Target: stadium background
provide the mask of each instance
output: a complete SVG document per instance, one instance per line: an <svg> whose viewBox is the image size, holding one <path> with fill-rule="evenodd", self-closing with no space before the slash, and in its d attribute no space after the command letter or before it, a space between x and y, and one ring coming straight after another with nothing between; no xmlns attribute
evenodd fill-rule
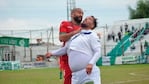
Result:
<svg viewBox="0 0 149 84"><path fill-rule="evenodd" d="M97 65L106 65L121 64L134 63L132 64L143 63L149 63L149 59L148 54L149 54L148 43L146 47L145 44L149 42L148 37L149 39L149 33L148 35L149 30L148 23L149 23L149 19L148 18L146 19L126 20L113 22L115 23L111 26L107 25L98 27L94 30L98 34L102 44L102 57L97 63ZM14 70L15 69L14 65L15 65L19 68L43 67L53 66L58 68L58 59L54 57L55 58L51 58L52 62L48 62L45 58L44 54L48 51L60 48L61 47L61 43L58 39L59 32L58 31L59 28L49 27L51 28L42 28L39 30L1 30L0 33L1 37L5 37L5 36L13 38L13 37L24 38L28 38L29 40L29 45L30 46L26 47L11 45L2 45L1 43L0 49L0 53L1 69L12 69L12 65ZM119 40L118 33L121 32L121 40ZM134 40L134 38L135 34L140 31L141 29L142 31L141 32L137 34L137 35ZM133 34L129 35L127 31L128 31ZM113 40L112 33L114 37L114 39ZM130 42L133 40L135 42ZM126 24L127 26L127 30L126 29ZM9 63L6 62L9 61ZM12 62L15 61L17 62Z"/></svg>

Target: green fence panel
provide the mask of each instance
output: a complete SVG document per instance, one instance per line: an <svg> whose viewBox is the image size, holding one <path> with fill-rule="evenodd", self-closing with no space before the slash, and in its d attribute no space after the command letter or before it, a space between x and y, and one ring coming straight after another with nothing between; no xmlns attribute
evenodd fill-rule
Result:
<svg viewBox="0 0 149 84"><path fill-rule="evenodd" d="M16 70L20 69L20 62L18 61L1 61L0 64L0 70Z"/></svg>
<svg viewBox="0 0 149 84"><path fill-rule="evenodd" d="M102 57L100 57L97 62L96 65L98 66L102 66Z"/></svg>

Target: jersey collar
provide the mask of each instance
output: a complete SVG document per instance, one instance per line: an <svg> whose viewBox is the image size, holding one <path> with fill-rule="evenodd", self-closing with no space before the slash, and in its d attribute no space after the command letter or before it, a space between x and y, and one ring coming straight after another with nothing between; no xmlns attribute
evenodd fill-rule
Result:
<svg viewBox="0 0 149 84"><path fill-rule="evenodd" d="M92 30L81 30L81 32L79 33L84 34L91 34L92 32Z"/></svg>

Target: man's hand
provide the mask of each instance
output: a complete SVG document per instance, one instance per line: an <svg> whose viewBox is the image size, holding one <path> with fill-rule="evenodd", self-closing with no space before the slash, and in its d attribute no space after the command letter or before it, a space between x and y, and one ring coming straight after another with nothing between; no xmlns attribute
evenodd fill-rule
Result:
<svg viewBox="0 0 149 84"><path fill-rule="evenodd" d="M92 64L88 64L86 68L86 71L88 75L90 75L92 71L93 65Z"/></svg>
<svg viewBox="0 0 149 84"><path fill-rule="evenodd" d="M47 52L45 56L47 57L45 58L49 58L53 55L52 54L51 52Z"/></svg>

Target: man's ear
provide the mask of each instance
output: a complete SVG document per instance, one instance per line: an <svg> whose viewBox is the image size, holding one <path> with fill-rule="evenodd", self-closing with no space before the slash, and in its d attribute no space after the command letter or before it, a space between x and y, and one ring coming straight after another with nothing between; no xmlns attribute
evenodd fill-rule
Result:
<svg viewBox="0 0 149 84"><path fill-rule="evenodd" d="M74 17L74 13L71 13L71 17Z"/></svg>

